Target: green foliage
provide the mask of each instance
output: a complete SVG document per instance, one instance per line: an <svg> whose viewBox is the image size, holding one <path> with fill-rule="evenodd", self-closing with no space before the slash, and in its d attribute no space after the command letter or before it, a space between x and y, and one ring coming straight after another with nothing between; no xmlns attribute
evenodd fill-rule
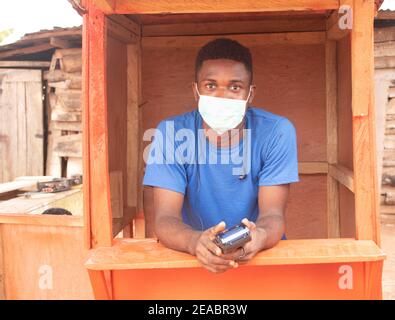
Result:
<svg viewBox="0 0 395 320"><path fill-rule="evenodd" d="M13 33L13 29L8 29L0 31L0 45L2 41L7 37Z"/></svg>

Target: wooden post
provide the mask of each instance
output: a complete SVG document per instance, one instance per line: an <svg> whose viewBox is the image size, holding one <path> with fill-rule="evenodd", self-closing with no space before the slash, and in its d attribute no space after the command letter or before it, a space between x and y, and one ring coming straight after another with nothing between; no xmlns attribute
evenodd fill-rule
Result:
<svg viewBox="0 0 395 320"><path fill-rule="evenodd" d="M336 41L327 39L326 44L326 111L327 133L327 161L329 165L336 165L338 160L337 157L337 147L338 143L337 126L337 65L336 52L337 48ZM327 178L327 232L328 238L336 238L340 237L340 222L339 199L339 182L332 176L328 173Z"/></svg>
<svg viewBox="0 0 395 320"><path fill-rule="evenodd" d="M112 242L112 230L109 175L108 166L108 139L107 116L106 53L107 37L106 22L105 15L92 4L92 1L88 0L84 3L88 10L88 15L85 19L84 32L85 39L84 44L84 55L85 96L83 113L84 113L83 129L84 135L84 213L87 218L88 235L91 247L104 246L111 246Z"/></svg>
<svg viewBox="0 0 395 320"><path fill-rule="evenodd" d="M127 191L128 195L127 202L127 206L139 208L139 200L141 197L140 175L141 171L139 162L141 157L140 149L141 133L141 111L140 109L141 99L141 43L139 40L136 44L127 44L127 70L127 86L128 90L127 103L127 131L128 135L127 150ZM133 230L133 220L130 224L130 229ZM140 211L136 210L137 214ZM140 37L140 31L138 35Z"/></svg>
<svg viewBox="0 0 395 320"><path fill-rule="evenodd" d="M374 96L374 85L373 81L374 69L374 53L373 30L374 26L373 22L375 5L374 0L365 0L367 1L354 0L353 7L353 27L351 31L351 55L352 89L353 139L353 161L354 171L355 193L356 238L360 240L372 239L379 245L380 240L379 227L379 197L377 183L376 158L375 123Z"/></svg>

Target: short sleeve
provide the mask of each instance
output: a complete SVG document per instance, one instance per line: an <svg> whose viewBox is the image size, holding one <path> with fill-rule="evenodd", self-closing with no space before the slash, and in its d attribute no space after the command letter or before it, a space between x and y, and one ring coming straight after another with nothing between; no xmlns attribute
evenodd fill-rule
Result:
<svg viewBox="0 0 395 320"><path fill-rule="evenodd" d="M291 122L287 118L283 118L278 121L272 133L263 160L263 165L258 174L258 186L267 186L297 182L299 181L298 171L297 148L296 130Z"/></svg>
<svg viewBox="0 0 395 320"><path fill-rule="evenodd" d="M155 131L154 139L149 147L149 152L147 157L145 157L146 165L143 181L143 185L163 188L185 194L186 186L187 184L186 171L183 164L176 161L174 151L174 137L166 129L166 121L161 121Z"/></svg>

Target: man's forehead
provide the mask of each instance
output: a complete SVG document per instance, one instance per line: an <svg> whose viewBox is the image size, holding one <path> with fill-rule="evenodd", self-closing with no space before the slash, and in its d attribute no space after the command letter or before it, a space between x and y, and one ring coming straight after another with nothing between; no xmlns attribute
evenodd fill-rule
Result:
<svg viewBox="0 0 395 320"><path fill-rule="evenodd" d="M215 60L205 60L203 63L201 68L199 72L202 79L210 79L220 77L230 77L232 81L241 81L245 80L249 77L249 73L243 63L237 61L225 59L217 59Z"/></svg>

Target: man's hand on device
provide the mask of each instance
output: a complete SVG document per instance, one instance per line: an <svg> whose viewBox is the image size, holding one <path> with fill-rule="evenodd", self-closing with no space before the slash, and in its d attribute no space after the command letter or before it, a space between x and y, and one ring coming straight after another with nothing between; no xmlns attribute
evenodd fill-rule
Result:
<svg viewBox="0 0 395 320"><path fill-rule="evenodd" d="M236 268L238 265L234 258L230 257L225 257L221 250L214 242L215 235L225 229L225 222L220 222L219 224L202 232L196 242L195 250L195 254L200 263L208 270L215 273L219 273L227 271L229 269Z"/></svg>
<svg viewBox="0 0 395 320"><path fill-rule="evenodd" d="M251 240L242 247L228 254L224 255L224 258L233 260L238 261L245 262L251 259L259 252L264 248L265 242L267 237L267 233L263 228L257 227L255 223L245 218L241 222L249 228L251 236Z"/></svg>

